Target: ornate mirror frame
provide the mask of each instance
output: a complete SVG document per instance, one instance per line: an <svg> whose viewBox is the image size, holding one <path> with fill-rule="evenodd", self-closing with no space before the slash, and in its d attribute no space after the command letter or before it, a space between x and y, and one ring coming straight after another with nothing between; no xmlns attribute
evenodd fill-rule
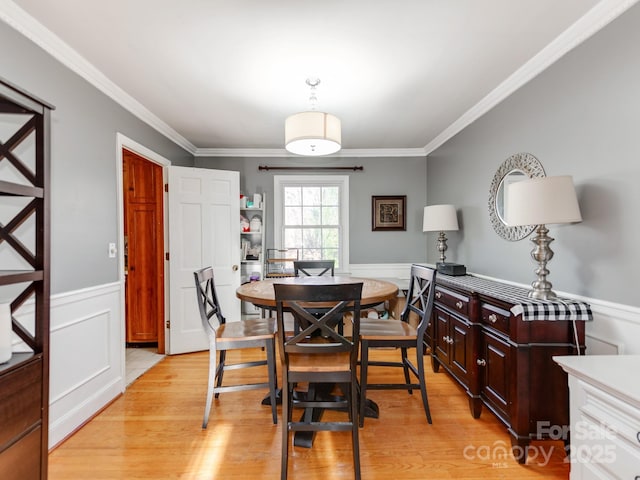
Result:
<svg viewBox="0 0 640 480"><path fill-rule="evenodd" d="M489 217L492 225L497 234L504 239L510 241L518 241L528 236L535 228L535 226L507 226L499 214L497 202L502 199L502 191L505 179L512 173L523 174L529 178L542 177L546 176L543 166L536 157L528 153L517 153L506 159L497 170L491 183L489 194L488 205Z"/></svg>

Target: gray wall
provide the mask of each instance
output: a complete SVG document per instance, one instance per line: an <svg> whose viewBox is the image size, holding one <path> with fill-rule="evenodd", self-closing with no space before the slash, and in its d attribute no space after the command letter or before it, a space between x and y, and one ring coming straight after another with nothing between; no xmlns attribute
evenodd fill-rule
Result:
<svg viewBox="0 0 640 480"><path fill-rule="evenodd" d="M549 279L557 290L640 307L635 269L640 265L640 226L637 210L640 206L640 148L638 131L640 107L640 64L637 48L640 43L640 5L637 5L570 53L430 155L428 159L427 199L429 204L454 203L460 210L461 232L451 232L449 246L456 251L456 260L467 265L467 270L522 283L530 283L534 278L534 264L529 255L532 245L530 241L509 242L501 239L492 229L487 212L489 187L495 171L506 158L516 152L529 152L540 160L548 175L573 175L583 216L583 223L572 225L550 225L550 235L556 239L551 245L556 254L548 266L551 272ZM436 257L429 250L431 261Z"/></svg>
<svg viewBox="0 0 640 480"><path fill-rule="evenodd" d="M107 257L107 242L117 242L116 133L121 133L161 155L177 165L192 165L193 160L190 154L138 119L6 24L0 23L0 76L54 105L56 109L52 114L52 162L51 175L52 223L51 227L52 263L51 277L52 294L118 281L117 261Z"/></svg>
<svg viewBox="0 0 640 480"><path fill-rule="evenodd" d="M350 196L350 264L373 263L395 263L424 262L426 258L426 236L422 231L422 213L426 200L426 159L422 157L399 158L317 158L304 160L287 158L218 158L196 157L195 162L198 167L240 171L241 180L241 192L248 194L256 192L264 192L268 195L267 210L267 247L273 247L273 175L327 173L348 174L350 178L349 184ZM373 232L371 228L371 195L407 195L407 231ZM359 172L337 171L330 172L280 171L258 172L258 165L279 166L363 166L364 170Z"/></svg>

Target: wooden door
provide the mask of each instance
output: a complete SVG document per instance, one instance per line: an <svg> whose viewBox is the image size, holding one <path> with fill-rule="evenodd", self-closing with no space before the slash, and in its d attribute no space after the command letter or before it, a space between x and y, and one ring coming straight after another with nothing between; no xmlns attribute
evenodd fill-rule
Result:
<svg viewBox="0 0 640 480"><path fill-rule="evenodd" d="M123 150L124 219L125 251L125 261L126 343L158 343L159 353L164 353L164 270L163 179L162 167L130 151Z"/></svg>
<svg viewBox="0 0 640 480"><path fill-rule="evenodd" d="M193 272L208 265L214 268L216 288L222 310L228 322L240 320L240 302L235 293L240 284L239 172L172 166L169 169L169 187L168 204L170 257L169 264L170 318L167 347L170 354L176 354L209 349L209 342L202 325L198 309Z"/></svg>

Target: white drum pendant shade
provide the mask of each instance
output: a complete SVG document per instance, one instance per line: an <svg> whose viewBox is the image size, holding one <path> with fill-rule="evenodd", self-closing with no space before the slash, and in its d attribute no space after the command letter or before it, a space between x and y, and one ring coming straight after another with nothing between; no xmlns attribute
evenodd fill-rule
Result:
<svg viewBox="0 0 640 480"><path fill-rule="evenodd" d="M341 146L341 121L335 116L327 113L314 111L308 111L295 114L288 117L285 122L285 147L287 151L295 154L309 156L316 156L332 154L340 150Z"/></svg>

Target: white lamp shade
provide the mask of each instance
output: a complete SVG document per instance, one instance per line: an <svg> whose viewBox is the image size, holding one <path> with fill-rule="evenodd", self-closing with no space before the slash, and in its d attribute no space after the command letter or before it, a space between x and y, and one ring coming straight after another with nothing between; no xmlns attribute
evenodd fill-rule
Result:
<svg viewBox="0 0 640 480"><path fill-rule="evenodd" d="M530 179L507 185L505 212L505 223L510 226L560 224L578 222L582 220L575 190L571 176L556 176Z"/></svg>
<svg viewBox="0 0 640 480"><path fill-rule="evenodd" d="M455 231L459 229L458 224L456 210L453 205L433 205L424 207L423 226L423 231Z"/></svg>
<svg viewBox="0 0 640 480"><path fill-rule="evenodd" d="M332 154L340 150L341 146L341 123L339 119L333 115L327 113L314 111L308 111L295 114L288 117L285 122L285 147L287 151L295 154L309 156L316 156Z"/></svg>

